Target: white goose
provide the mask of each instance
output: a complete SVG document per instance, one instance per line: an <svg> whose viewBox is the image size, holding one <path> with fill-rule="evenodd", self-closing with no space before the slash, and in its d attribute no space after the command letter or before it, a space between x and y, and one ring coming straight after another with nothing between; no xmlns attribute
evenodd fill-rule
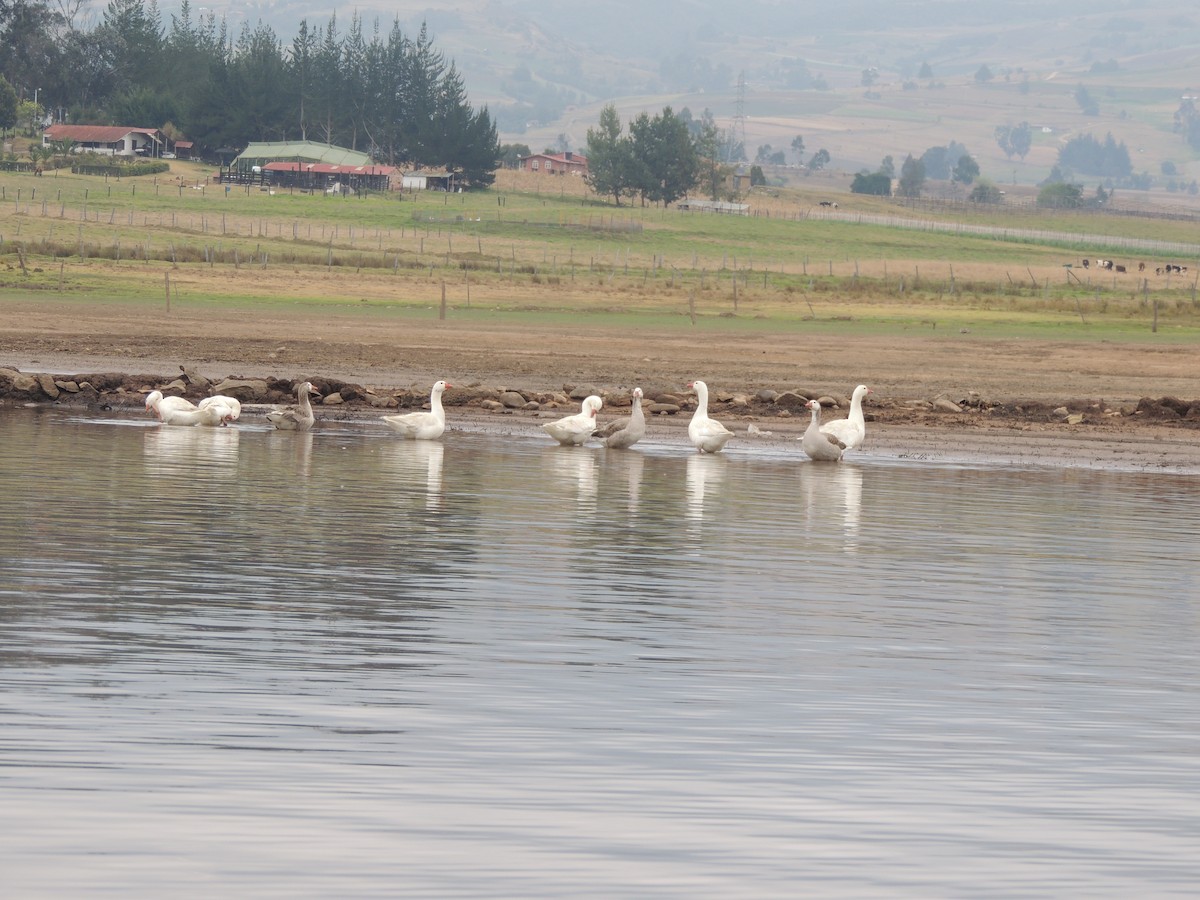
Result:
<svg viewBox="0 0 1200 900"><path fill-rule="evenodd" d="M592 394L583 400L580 413L543 424L542 428L563 446L571 446L582 445L594 432L596 425L596 415L603 405L601 398Z"/></svg>
<svg viewBox="0 0 1200 900"><path fill-rule="evenodd" d="M433 385L430 397L431 410L380 417L385 424L403 437L418 440L434 440L441 437L445 429L445 414L441 399L445 389L452 386L442 379Z"/></svg>
<svg viewBox="0 0 1200 900"><path fill-rule="evenodd" d="M162 424L187 426L202 425L213 427L226 425L230 418L230 409L224 406L217 406L207 409L201 409L181 397L164 397L160 391L155 390L148 395L145 403L147 410L151 410Z"/></svg>
<svg viewBox="0 0 1200 900"><path fill-rule="evenodd" d="M298 401L298 405L280 408L270 411L266 415L267 419L279 430L286 430L307 431L314 425L315 417L309 399L309 393L316 393L315 389L311 382L306 381L298 385L296 389Z"/></svg>
<svg viewBox="0 0 1200 900"><path fill-rule="evenodd" d="M623 449L631 447L645 435L646 425L642 405L643 391L639 386L632 390L632 408L630 417L623 426L605 437L604 442L607 447Z"/></svg>
<svg viewBox="0 0 1200 900"><path fill-rule="evenodd" d="M200 400L197 406L203 408L214 405L225 405L231 414L227 417L231 420L237 420L240 416L241 406L240 401L231 396L218 394Z"/></svg>
<svg viewBox="0 0 1200 900"><path fill-rule="evenodd" d="M823 432L820 426L820 415L821 407L818 400L812 399L805 404L812 412L811 421L801 440L801 448L813 461L840 461L846 445L836 437Z"/></svg>
<svg viewBox="0 0 1200 900"><path fill-rule="evenodd" d="M718 453L733 434L720 422L710 418L707 413L708 397L708 390L705 382L697 380L688 385L695 391L698 399L698 404L688 427L689 438L701 453Z"/></svg>
<svg viewBox="0 0 1200 900"><path fill-rule="evenodd" d="M847 418L828 422L821 427L821 431L838 439L844 444L846 449L856 450L861 447L865 439L865 420L862 409L862 399L872 391L865 385L858 385L853 392L849 412Z"/></svg>
<svg viewBox="0 0 1200 900"><path fill-rule="evenodd" d="M198 408L185 398L173 396L164 396L160 390L153 390L145 397L145 407L148 412L152 412L161 422L164 418L167 412L177 411L182 412L194 411Z"/></svg>

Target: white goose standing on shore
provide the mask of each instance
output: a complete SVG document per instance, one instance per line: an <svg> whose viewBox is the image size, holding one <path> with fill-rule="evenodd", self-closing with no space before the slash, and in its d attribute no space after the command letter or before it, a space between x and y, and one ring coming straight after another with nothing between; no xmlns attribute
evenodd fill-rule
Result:
<svg viewBox="0 0 1200 900"><path fill-rule="evenodd" d="M708 399L708 388L704 381L697 380L688 385L697 393L698 404L688 427L689 438L701 453L716 453L722 450L725 444L733 434L720 422L710 418L707 413Z"/></svg>
<svg viewBox="0 0 1200 900"><path fill-rule="evenodd" d="M594 432L596 425L596 414L602 408L603 402L599 396L591 395L582 401L581 412L542 425L544 430L563 446L581 446Z"/></svg>
<svg viewBox="0 0 1200 900"><path fill-rule="evenodd" d="M820 426L820 416L821 406L818 400L812 399L805 404L812 412L810 424L801 439L801 448L813 461L840 461L846 445L838 438L823 431Z"/></svg>
<svg viewBox="0 0 1200 900"><path fill-rule="evenodd" d="M441 398L446 388L452 386L443 380L439 380L433 385L430 397L430 411L419 411L406 414L384 416L380 419L391 429L403 437L418 440L435 440L443 435L446 420Z"/></svg>
<svg viewBox="0 0 1200 900"><path fill-rule="evenodd" d="M306 381L296 386L298 405L280 408L267 412L266 417L278 430L286 430L307 431L314 425L315 417L309 399L309 393L316 393L312 382Z"/></svg>
<svg viewBox="0 0 1200 900"><path fill-rule="evenodd" d="M859 384L853 391L849 412L847 418L828 422L821 426L821 431L838 439L844 444L846 449L857 450L863 445L865 438L865 420L862 408L863 398L872 392L867 386Z"/></svg>
<svg viewBox="0 0 1200 900"><path fill-rule="evenodd" d="M631 415L621 427L605 437L604 442L607 447L612 448L623 449L631 447L645 435L646 429L645 417L642 408L643 390L639 387L635 387L632 392L632 404Z"/></svg>

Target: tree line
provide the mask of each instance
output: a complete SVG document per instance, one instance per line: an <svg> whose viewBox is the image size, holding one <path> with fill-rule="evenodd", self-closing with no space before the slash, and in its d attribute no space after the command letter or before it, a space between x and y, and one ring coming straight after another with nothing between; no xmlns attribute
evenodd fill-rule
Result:
<svg viewBox="0 0 1200 900"><path fill-rule="evenodd" d="M32 0L1 0L0 5L0 74L22 99L35 97L37 125L47 112L57 121L161 128L172 138L187 137L208 154L224 147L241 148L251 141L312 140L366 152L383 164L445 166L469 186L491 184L500 154L495 125L486 106L474 109L468 101L462 76L435 46L424 25L414 37L403 32L397 19L386 31L377 20L369 28L357 14L343 33L334 15L322 28L301 19L296 35L286 45L267 24L246 24L236 33L211 10L196 17L188 0L164 23L154 0L110 0L95 26L87 29L78 20L82 4Z"/></svg>

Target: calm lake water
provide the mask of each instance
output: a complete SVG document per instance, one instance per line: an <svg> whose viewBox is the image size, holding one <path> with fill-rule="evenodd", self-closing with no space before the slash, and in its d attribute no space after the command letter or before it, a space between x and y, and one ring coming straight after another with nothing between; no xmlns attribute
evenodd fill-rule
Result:
<svg viewBox="0 0 1200 900"><path fill-rule="evenodd" d="M146 420L44 411L0 411L0 804L0 881L10 897L1066 897L1196 896L1200 881L1200 482L1197 478L1063 469L956 467L861 455L837 467L803 462L798 449L737 448L713 458L654 441L625 452L557 448L542 434L506 438L455 431L438 444L403 443L374 422L285 435L251 422L229 429L161 428Z"/></svg>

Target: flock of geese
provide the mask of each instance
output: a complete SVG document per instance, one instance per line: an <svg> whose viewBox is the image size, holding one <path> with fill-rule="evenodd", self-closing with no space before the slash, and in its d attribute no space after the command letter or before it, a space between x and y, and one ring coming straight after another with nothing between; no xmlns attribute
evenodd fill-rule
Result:
<svg viewBox="0 0 1200 900"><path fill-rule="evenodd" d="M646 421L642 406L643 393L640 387L633 390L631 416L597 433L597 415L604 403L596 394L583 399L580 412L542 425L543 429L562 446L579 446L598 438L606 447L622 449L635 445L646 433ZM812 418L800 441L803 452L815 461L839 461L846 450L859 450L865 439L865 421L861 403L870 390L866 385L858 385L853 391L848 417L821 425L821 404L815 399L806 402ZM220 427L240 418L241 404L233 397L217 394L194 404L183 398L164 395L157 389L146 396L145 405L164 425ZM441 397L449 384L441 379L432 386L429 410L381 417L382 422L401 437L416 440L436 440L443 435L447 421ZM688 385L697 394L697 405L688 427L689 440L702 453L719 453L734 433L708 414L708 389L705 382L697 380ZM311 381L297 385L297 404L268 411L265 417L279 430L306 431L314 425L315 418L309 398L315 391Z"/></svg>

